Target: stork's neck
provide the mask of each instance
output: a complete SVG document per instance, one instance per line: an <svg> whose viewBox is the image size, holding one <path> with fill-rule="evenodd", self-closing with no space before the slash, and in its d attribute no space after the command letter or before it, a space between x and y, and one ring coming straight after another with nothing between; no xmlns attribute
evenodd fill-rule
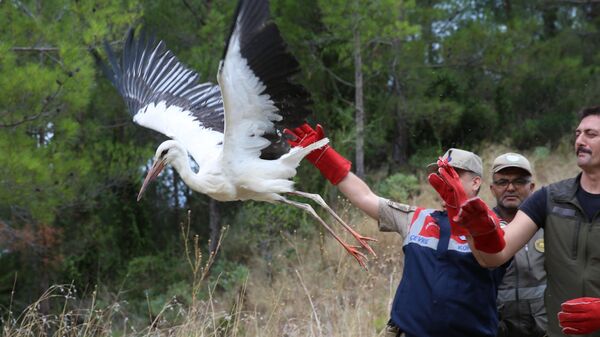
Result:
<svg viewBox="0 0 600 337"><path fill-rule="evenodd" d="M184 183L193 190L206 194L208 187L203 184L203 181L191 168L188 158L182 156L178 156L170 163L173 167L179 174Z"/></svg>
<svg viewBox="0 0 600 337"><path fill-rule="evenodd" d="M183 156L178 156L170 163L179 174L186 185L193 190L211 196L218 191L216 190L222 189L222 180L219 175L210 174L202 166L197 174L192 171L188 158Z"/></svg>

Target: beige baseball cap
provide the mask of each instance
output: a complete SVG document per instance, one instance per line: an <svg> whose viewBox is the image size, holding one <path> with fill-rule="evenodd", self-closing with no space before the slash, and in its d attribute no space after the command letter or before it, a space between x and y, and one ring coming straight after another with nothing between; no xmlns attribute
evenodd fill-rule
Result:
<svg viewBox="0 0 600 337"><path fill-rule="evenodd" d="M527 158L520 154L516 153L506 153L499 156L494 160L492 168L492 173L496 173L505 168L514 167L522 169L529 173L531 176L533 173L530 163Z"/></svg>
<svg viewBox="0 0 600 337"><path fill-rule="evenodd" d="M461 149L451 148L443 155L442 159L447 159L449 163L452 167L465 170L470 171L480 176L484 175L483 174L482 161L480 157L472 152ZM437 167L437 163L432 163L427 166L428 171L432 172L436 171Z"/></svg>

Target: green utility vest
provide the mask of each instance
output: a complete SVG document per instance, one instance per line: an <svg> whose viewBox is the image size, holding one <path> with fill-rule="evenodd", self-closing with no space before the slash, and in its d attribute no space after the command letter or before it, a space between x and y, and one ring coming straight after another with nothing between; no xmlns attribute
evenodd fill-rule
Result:
<svg viewBox="0 0 600 337"><path fill-rule="evenodd" d="M561 332L557 317L562 302L583 296L600 297L600 219L598 211L591 222L589 222L575 195L580 183L581 174L576 177L558 182L547 187L547 212L545 224L545 252L546 256L545 265L547 273L547 289L545 295L545 300L548 316L548 332L550 337L564 336ZM600 336L600 331L587 336Z"/></svg>
<svg viewBox="0 0 600 337"><path fill-rule="evenodd" d="M547 328L547 318L544 297L546 286L546 271L544 267L544 229L539 229L526 245L516 253L508 267L498 289L497 303L500 321L498 332L498 337L545 336Z"/></svg>

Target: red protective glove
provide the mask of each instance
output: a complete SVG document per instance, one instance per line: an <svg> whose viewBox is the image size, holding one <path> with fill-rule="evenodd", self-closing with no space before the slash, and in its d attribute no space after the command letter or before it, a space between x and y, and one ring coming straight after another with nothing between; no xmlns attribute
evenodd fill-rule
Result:
<svg viewBox="0 0 600 337"><path fill-rule="evenodd" d="M352 163L342 156L327 144L326 146L314 150L304 158L309 160L314 166L320 170L321 174L333 184L336 185L349 173ZM323 129L318 123L315 131L309 124L305 124L293 130L286 129L283 131L293 137L287 141L293 147L300 146L305 147L325 137Z"/></svg>
<svg viewBox="0 0 600 337"><path fill-rule="evenodd" d="M438 174L432 173L428 176L428 180L431 186L435 189L442 199L444 201L448 216L451 228L451 233L456 236L460 236L469 234L467 229L457 224L455 219L459 211L459 207L468 199L462 185L460 178L456 171L448 164L447 160L439 158L437 162L438 166Z"/></svg>
<svg viewBox="0 0 600 337"><path fill-rule="evenodd" d="M461 205L456 221L466 227L473 239L476 248L481 251L492 254L500 252L505 247L504 232L500 227L500 221L496 215L478 196L467 201Z"/></svg>
<svg viewBox="0 0 600 337"><path fill-rule="evenodd" d="M576 335L589 334L594 332L600 330L600 298L586 297L581 297L564 302L561 306L561 310L558 314L559 325L562 327L563 334Z"/></svg>

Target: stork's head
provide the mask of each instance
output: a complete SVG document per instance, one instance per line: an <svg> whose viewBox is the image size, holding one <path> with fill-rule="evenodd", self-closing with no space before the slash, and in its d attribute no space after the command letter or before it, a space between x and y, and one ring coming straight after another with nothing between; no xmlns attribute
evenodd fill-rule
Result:
<svg viewBox="0 0 600 337"><path fill-rule="evenodd" d="M185 158L187 155L186 151L182 147L177 141L169 140L162 143L157 149L154 157L154 161L152 166L147 175L138 194L137 201L140 200L149 183L155 179L162 171L166 165L171 163L178 158Z"/></svg>

